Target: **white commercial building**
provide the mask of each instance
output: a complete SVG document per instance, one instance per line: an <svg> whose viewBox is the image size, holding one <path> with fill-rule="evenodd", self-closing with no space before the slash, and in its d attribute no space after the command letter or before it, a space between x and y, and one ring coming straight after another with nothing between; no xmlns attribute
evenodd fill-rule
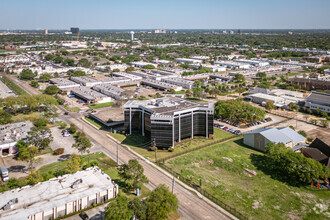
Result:
<svg viewBox="0 0 330 220"><path fill-rule="evenodd" d="M175 85L180 86L186 89L192 89L194 86L194 82L192 81L177 77L171 77L167 78L163 78L161 81L167 83Z"/></svg>
<svg viewBox="0 0 330 220"><path fill-rule="evenodd" d="M23 122L14 123L12 124L0 125L0 157L13 155L17 152L17 148L15 147L16 143L20 140L24 140L27 136L28 133L33 126L33 124L29 121L25 121ZM1 220L1 215L0 218Z"/></svg>
<svg viewBox="0 0 330 220"><path fill-rule="evenodd" d="M190 66L194 68L199 68L201 66L203 68L207 68L211 70L213 72L222 72L226 71L226 67L216 65L204 64L191 64Z"/></svg>
<svg viewBox="0 0 330 220"><path fill-rule="evenodd" d="M131 62L130 65L135 67L142 68L143 68L148 65L149 66L150 65L155 67L156 69L157 65L158 64L150 63L141 61L139 62Z"/></svg>
<svg viewBox="0 0 330 220"><path fill-rule="evenodd" d="M202 63L202 60L195 59L183 58L176 58L175 61L180 63L183 64L187 63L190 64L195 64Z"/></svg>
<svg viewBox="0 0 330 220"><path fill-rule="evenodd" d="M213 63L216 65L218 65L233 69L248 69L250 68L250 64L242 63L231 61L217 61Z"/></svg>
<svg viewBox="0 0 330 220"><path fill-rule="evenodd" d="M117 197L118 191L118 185L110 179L111 178L97 167L91 167L83 171L79 171L75 173L57 177L44 182L40 182L33 186L28 185L21 188L13 189L0 194L0 219L5 220L47 220L59 218L74 212L81 210Z"/></svg>

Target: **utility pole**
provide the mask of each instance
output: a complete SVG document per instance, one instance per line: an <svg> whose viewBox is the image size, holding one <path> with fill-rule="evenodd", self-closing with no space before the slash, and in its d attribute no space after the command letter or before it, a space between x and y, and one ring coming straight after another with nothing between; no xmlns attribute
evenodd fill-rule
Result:
<svg viewBox="0 0 330 220"><path fill-rule="evenodd" d="M172 184L172 195L174 193L175 179L174 175L173 177Z"/></svg>
<svg viewBox="0 0 330 220"><path fill-rule="evenodd" d="M202 178L200 180L201 191L202 193L202 199L203 197L203 191Z"/></svg>
<svg viewBox="0 0 330 220"><path fill-rule="evenodd" d="M117 142L117 167L119 167L119 145Z"/></svg>
<svg viewBox="0 0 330 220"><path fill-rule="evenodd" d="M155 149L155 162L157 162L157 152L156 141L154 137L153 142L153 146Z"/></svg>

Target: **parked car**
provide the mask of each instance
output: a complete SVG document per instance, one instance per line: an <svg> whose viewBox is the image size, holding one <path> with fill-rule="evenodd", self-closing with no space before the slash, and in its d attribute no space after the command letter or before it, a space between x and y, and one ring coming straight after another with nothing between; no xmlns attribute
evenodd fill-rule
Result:
<svg viewBox="0 0 330 220"><path fill-rule="evenodd" d="M79 215L80 218L84 220L89 220L89 216L85 213L87 212L81 212Z"/></svg>
<svg viewBox="0 0 330 220"><path fill-rule="evenodd" d="M64 115L69 115L70 113L69 112L65 112Z"/></svg>
<svg viewBox="0 0 330 220"><path fill-rule="evenodd" d="M0 169L0 173L3 181L8 181L9 179L8 173L8 169L4 166L1 166Z"/></svg>

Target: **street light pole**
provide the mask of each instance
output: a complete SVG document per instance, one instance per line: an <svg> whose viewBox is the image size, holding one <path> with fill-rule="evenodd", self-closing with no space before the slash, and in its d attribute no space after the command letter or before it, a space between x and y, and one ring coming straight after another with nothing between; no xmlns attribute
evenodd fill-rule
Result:
<svg viewBox="0 0 330 220"><path fill-rule="evenodd" d="M117 167L119 167L119 145L117 142Z"/></svg>
<svg viewBox="0 0 330 220"><path fill-rule="evenodd" d="M174 175L173 177L172 186L172 195L174 193L175 179Z"/></svg>

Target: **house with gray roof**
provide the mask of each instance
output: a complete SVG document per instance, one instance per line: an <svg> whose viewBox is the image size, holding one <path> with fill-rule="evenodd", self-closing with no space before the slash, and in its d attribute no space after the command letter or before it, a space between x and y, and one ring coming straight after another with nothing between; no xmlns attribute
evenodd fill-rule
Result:
<svg viewBox="0 0 330 220"><path fill-rule="evenodd" d="M305 142L305 137L304 137L288 127L283 127L281 128L269 128L257 129L244 134L244 144L257 149L261 151L266 151L266 146L269 142L278 143L282 143L286 146L292 149L296 146Z"/></svg>

